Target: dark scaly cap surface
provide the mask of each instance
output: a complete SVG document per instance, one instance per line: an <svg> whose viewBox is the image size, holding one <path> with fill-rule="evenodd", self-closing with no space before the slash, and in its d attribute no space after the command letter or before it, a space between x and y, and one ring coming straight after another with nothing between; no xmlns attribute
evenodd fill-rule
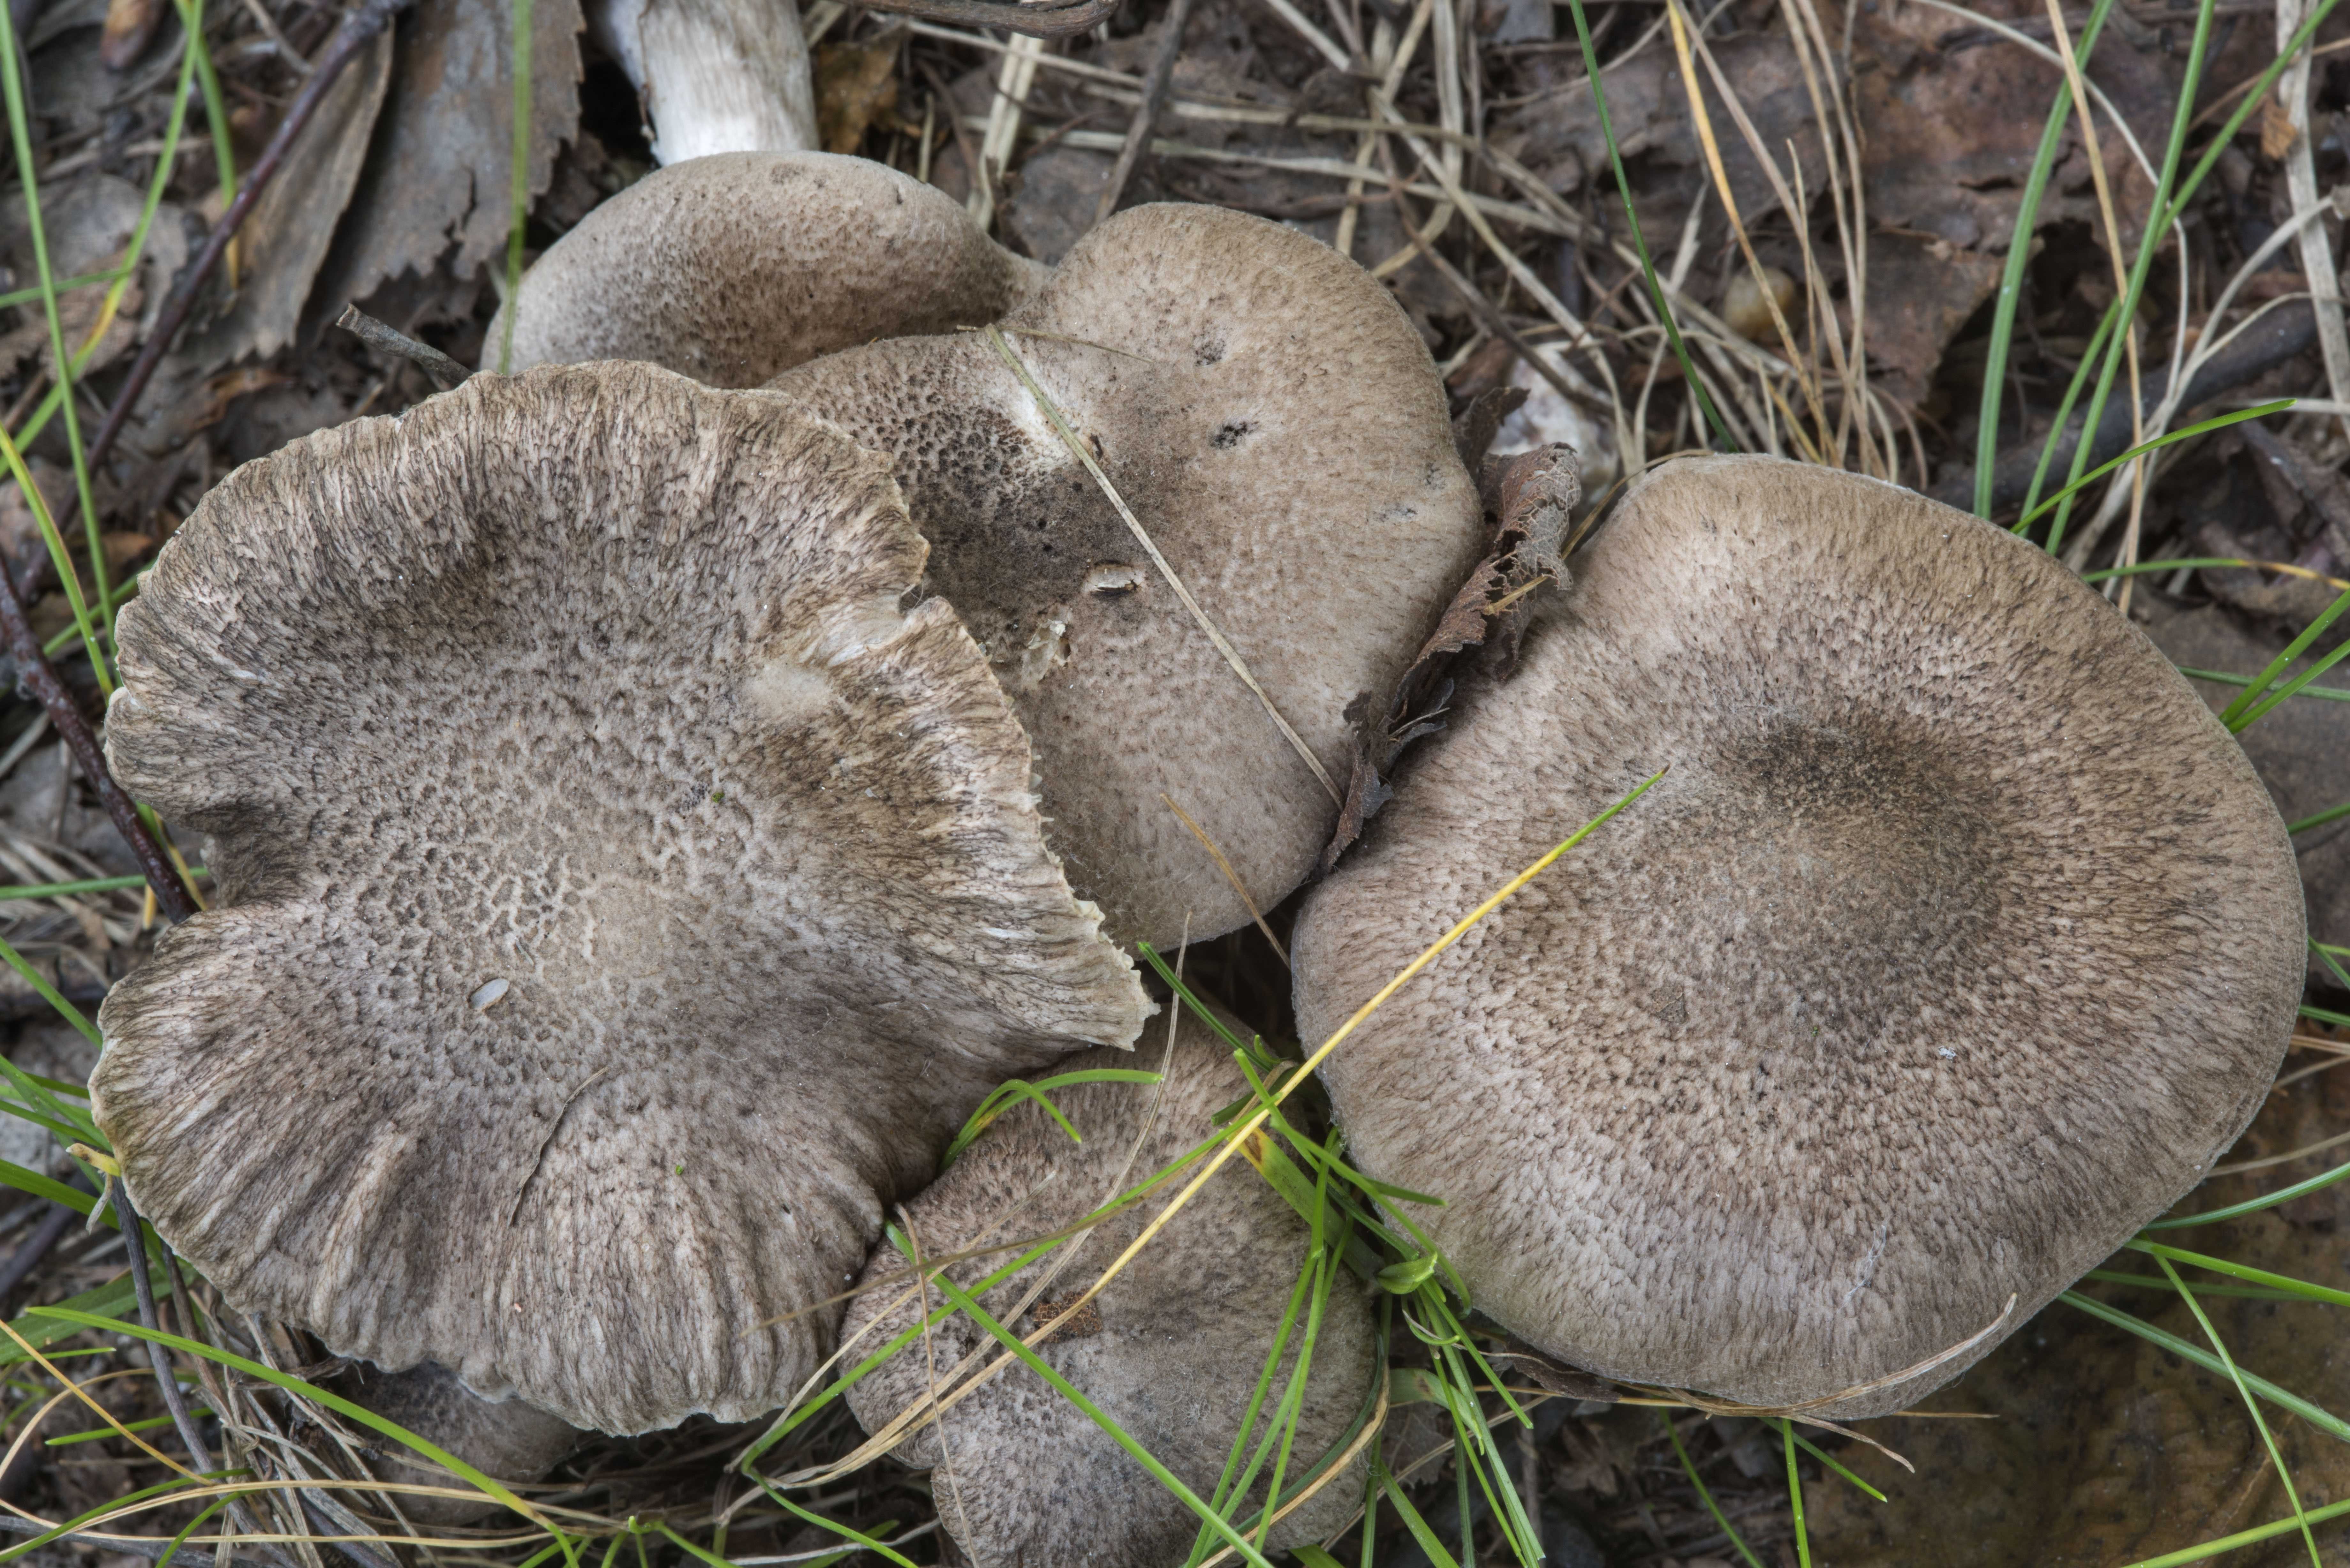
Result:
<svg viewBox="0 0 2350 1568"><path fill-rule="evenodd" d="M94 1103L141 1208L234 1303L310 1327L334 1350L394 1368L436 1359L488 1397L517 1397L580 1426L619 1433L663 1427L698 1410L744 1419L781 1404L831 1339L830 1314L745 1330L834 1295L864 1258L887 1199L926 1180L944 1141L992 1085L1083 1044L1130 1042L1149 1005L1042 844L1025 739L972 640L943 600L899 610L925 555L881 460L820 422L639 365L477 379L405 414L322 431L230 475L175 536L120 624L124 686L109 715L109 759L126 786L208 839L221 906L174 930L106 1002Z"/></svg>
<svg viewBox="0 0 2350 1568"><path fill-rule="evenodd" d="M1376 278L1311 238L1259 218L1208 206L1152 204L1120 213L1080 240L1036 296L1005 318L1006 337L1199 601L1341 789L1350 771L1346 708L1362 693L1383 700L1484 547L1478 499L1452 443L1444 392L1424 344ZM1049 834L1080 893L1101 903L1114 935L1167 945L1243 926L1248 909L1160 794L1184 808L1226 853L1259 909L1271 909L1304 879L1336 819L1336 805L1201 629L1034 399L983 337L965 335L882 342L811 361L772 385L892 457L914 521L934 545L925 585L957 603L1035 740Z"/></svg>
<svg viewBox="0 0 2350 1568"><path fill-rule="evenodd" d="M1037 1353L1203 1498L1211 1497L1306 1256L1306 1222L1253 1171L1236 1158L1208 1183L1115 1280ZM1013 1365L895 1450L908 1463L929 1468L941 1517L970 1561L1029 1568L1171 1568L1183 1561L1200 1521L1078 1408L1024 1366ZM1054 1099L1086 1139L1081 1146L1026 1101L983 1133L939 1181L908 1205L925 1257L1014 1241L1066 1228L1212 1135L1212 1114L1250 1092L1226 1044L1186 1013L1161 1086L1111 1083L1054 1090ZM1367 1410L1376 1368L1374 1327L1361 1282L1341 1270L1322 1318L1284 1488L1288 1492L1346 1444ZM975 1349L991 1360L1002 1348L966 1315L956 1314L853 1386L847 1397L868 1430L880 1429ZM1186 1177L1098 1227L1076 1249L1028 1314L1011 1315L1058 1252L980 1297L988 1312L1023 1336L1054 1315L1050 1303L1074 1300L1185 1184ZM866 1331L852 1357L860 1360L917 1321L912 1284L905 1257L885 1242L869 1263L842 1333ZM1359 1459L1273 1528L1268 1550L1276 1552L1338 1529L1361 1504ZM1154 1028L1132 1054L1098 1051L1072 1057L1051 1071L1159 1067L1165 1038ZM966 1290L1017 1255L1000 1252L951 1266L950 1275ZM1302 1313L1266 1408L1287 1386L1305 1326Z"/></svg>
<svg viewBox="0 0 2350 1568"><path fill-rule="evenodd" d="M815 356L885 337L938 332L992 320L1035 290L1046 269L996 244L943 192L876 161L817 152L739 152L689 159L655 171L599 205L538 259L518 290L510 369L617 358L653 362L718 388L749 388ZM503 306L485 340L484 369L496 369L508 308Z"/></svg>
<svg viewBox="0 0 2350 1568"><path fill-rule="evenodd" d="M2258 1107L2290 1037L2302 985L2303 905L2288 836L2240 749L2146 638L2045 555L2001 529L1877 481L1745 456L1676 462L1638 483L1576 566L1573 589L1510 683L1473 693L1353 857L1311 898L1295 942L1301 1037L1324 1037L1437 935L1522 867L1667 763L1666 779L1467 936L1341 1046L1325 1070L1354 1158L1368 1174L1451 1199L1425 1221L1491 1315L1550 1353L1604 1373L1775 1406L1816 1399L1903 1371L2006 1318L2010 1331L2197 1182ZM1873 1414L1906 1405L1984 1354L1998 1336L1928 1374L1844 1400L1830 1413Z"/></svg>

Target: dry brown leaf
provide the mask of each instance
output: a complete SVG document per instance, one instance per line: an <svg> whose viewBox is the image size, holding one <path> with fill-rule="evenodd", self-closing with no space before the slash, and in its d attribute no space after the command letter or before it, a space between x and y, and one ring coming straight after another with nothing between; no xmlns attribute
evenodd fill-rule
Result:
<svg viewBox="0 0 2350 1568"><path fill-rule="evenodd" d="M865 42L820 47L816 51L814 69L820 140L827 151L841 155L856 153L868 128L878 125L886 130L895 126L899 89L896 64L906 32L894 27Z"/></svg>
<svg viewBox="0 0 2350 1568"><path fill-rule="evenodd" d="M100 63L110 71L121 71L135 62L151 40L163 11L162 0L109 0L99 49Z"/></svg>
<svg viewBox="0 0 2350 1568"><path fill-rule="evenodd" d="M455 276L466 278L485 263L502 260L511 223L508 199L513 137L511 3L421 0L396 24L393 77L342 229L319 275L313 312L331 316L406 273L427 275L443 262ZM578 0L537 0L533 8L532 106L527 184L534 196L548 189L559 147L577 130L581 16Z"/></svg>
<svg viewBox="0 0 2350 1568"><path fill-rule="evenodd" d="M188 364L207 369L233 362L249 354L270 355L293 339L306 301L335 232L335 220L348 204L390 75L392 37L386 32L376 38L328 90L314 117L295 140L283 164L255 203L238 236L239 288L222 316L183 340L177 353Z"/></svg>
<svg viewBox="0 0 2350 1568"><path fill-rule="evenodd" d="M2273 98L2263 100L2259 119L2261 152L2270 161L2280 161L2292 149L2300 133L2285 106Z"/></svg>

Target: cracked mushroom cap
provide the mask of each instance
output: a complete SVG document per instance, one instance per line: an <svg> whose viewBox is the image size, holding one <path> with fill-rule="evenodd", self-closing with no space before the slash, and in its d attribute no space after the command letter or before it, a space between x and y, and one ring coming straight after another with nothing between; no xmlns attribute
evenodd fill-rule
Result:
<svg viewBox="0 0 2350 1568"><path fill-rule="evenodd" d="M231 474L174 537L120 626L124 683L109 715L109 760L127 787L207 837L219 906L163 936L151 961L108 997L94 1106L141 1208L235 1304L308 1327L336 1351L396 1369L437 1360L487 1398L519 1398L582 1428L632 1433L703 1411L739 1420L781 1405L831 1340L832 1312L769 1322L832 1297L866 1258L887 1200L926 1181L946 1140L994 1083L1087 1044L1125 1044L1149 1009L1137 981L1042 844L1025 738L971 639L942 600L899 610L925 555L882 462L823 423L646 367L618 364L477 379L403 415L321 431Z"/></svg>
<svg viewBox="0 0 2350 1568"><path fill-rule="evenodd" d="M1220 1171L1126 1269L1037 1349L1043 1358L1202 1498L1212 1497L1309 1250L1308 1225L1254 1170L1236 1159ZM1184 1560L1200 1521L1078 1408L1024 1366L1014 1363L893 1450L907 1464L929 1469L941 1519L971 1562L1038 1568L1170 1568ZM1251 1093L1228 1045L1186 1012L1159 1085L1103 1082L1051 1091L1083 1144L1025 1100L984 1131L937 1182L905 1206L924 1256L993 1246L1064 1229L1213 1135L1213 1113ZM1283 1492L1288 1497L1348 1446L1367 1417L1377 1369L1373 1314L1355 1276L1341 1271L1324 1306ZM979 1297L988 1314L1023 1337L1060 1314L1184 1185L1187 1175ZM1003 1352L970 1317L956 1313L852 1386L847 1398L865 1428L877 1432L933 1387L951 1388L951 1369L976 1351L972 1373ZM858 1361L918 1321L908 1260L885 1241L868 1265L842 1333ZM1361 1503L1360 1459L1275 1524L1267 1550L1276 1552L1340 1528ZM1055 1064L1054 1073L1107 1067L1159 1069L1165 1038L1155 1033L1132 1054L1093 1051ZM1000 1251L950 1266L950 1276L966 1290L1018 1254ZM1273 1387L1286 1387L1304 1331L1301 1317ZM1044 1292L1024 1313L1018 1306L1039 1285Z"/></svg>
<svg viewBox="0 0 2350 1568"><path fill-rule="evenodd" d="M515 306L502 306L487 335L484 368L496 369L508 314L514 312L511 369L620 358L657 364L717 388L752 388L814 357L879 337L941 332L991 321L1033 293L1047 271L992 242L959 204L933 187L869 160L816 152L739 152L694 158L658 170L601 203L545 254L524 277Z"/></svg>
<svg viewBox="0 0 2350 1568"><path fill-rule="evenodd" d="M1423 343L1381 285L1363 269L1301 233L1223 208L1166 204L1129 209L1088 233L1031 300L1005 317L1003 335L1180 577L1341 791L1349 779L1348 704L1392 688L1485 545L1478 498L1453 445L1444 390ZM1222 850L1259 909L1271 909L1304 880L1336 823L1338 805L1214 646L1031 394L983 334L879 341L809 362L770 385L892 457L914 521L933 546L925 585L953 600L982 643L1035 744L1048 831L1079 893L1100 903L1114 935L1170 945L1244 925L1249 910L1161 795L1183 808Z"/></svg>
<svg viewBox="0 0 2350 1568"><path fill-rule="evenodd" d="M1301 1037L1322 1039L1465 910L1661 766L1663 781L1468 934L1339 1048L1324 1070L1356 1164L1368 1174L1451 1199L1425 1221L1486 1313L1548 1353L1605 1374L1777 1407L1822 1400L1828 1415L1895 1410L1951 1378L2197 1182L2254 1114L2290 1038L2303 982L2303 901L2288 836L2241 750L2144 635L2043 554L2002 530L1886 483L1773 459L1717 457L1673 462L1638 483L1576 564L1574 587L1509 683L1478 691L1300 919L1295 949ZM1916 1366L1996 1324L2000 1330L1931 1370L1847 1395Z"/></svg>

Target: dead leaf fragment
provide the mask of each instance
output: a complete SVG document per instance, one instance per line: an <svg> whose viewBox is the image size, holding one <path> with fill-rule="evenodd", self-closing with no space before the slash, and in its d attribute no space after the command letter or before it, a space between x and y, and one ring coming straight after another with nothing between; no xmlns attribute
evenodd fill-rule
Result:
<svg viewBox="0 0 2350 1568"><path fill-rule="evenodd" d="M503 254L509 230L513 120L511 0L486 5L457 0L421 0L394 26L394 76L366 153L348 217L320 275L317 299L328 317L403 274L430 275L443 260L459 279ZM532 106L527 185L534 197L548 188L559 147L577 132L581 14L577 0L537 0L533 8Z"/></svg>
<svg viewBox="0 0 2350 1568"><path fill-rule="evenodd" d="M1569 447L1549 446L1503 458L1482 460L1478 484L1492 533L1490 552L1469 574L1423 646L1383 704L1374 709L1372 694L1362 693L1345 710L1355 753L1338 823L1318 863L1326 875L1393 794L1386 780L1405 747L1441 729L1457 675L1467 673L1466 656L1474 655L1494 678L1507 679L1537 595L1565 585L1567 573L1562 556L1568 526L1582 493L1575 456ZM1474 405L1461 423L1485 422ZM1456 443L1476 435L1475 430L1456 430ZM1491 408L1505 410L1515 404L1498 400Z"/></svg>
<svg viewBox="0 0 2350 1568"><path fill-rule="evenodd" d="M2281 161L2293 147L2300 133L2285 106L2272 97L2263 101L2260 117L2260 145L2262 155L2272 161Z"/></svg>
<svg viewBox="0 0 2350 1568"><path fill-rule="evenodd" d="M100 63L109 70L120 71L136 62L151 39L163 12L162 0L109 0L99 50Z"/></svg>
<svg viewBox="0 0 2350 1568"><path fill-rule="evenodd" d="M306 301L335 232L335 220L348 203L390 74L393 44L390 33L380 34L330 88L314 117L296 139L277 173L262 193L238 235L242 269L237 291L221 316L182 343L181 358L206 369L235 361L249 354L270 355L293 339Z"/></svg>
<svg viewBox="0 0 2350 1568"><path fill-rule="evenodd" d="M894 27L866 42L823 46L816 50L814 68L819 137L826 151L837 154L854 154L869 127L889 128L895 124L899 87L895 65L907 32Z"/></svg>

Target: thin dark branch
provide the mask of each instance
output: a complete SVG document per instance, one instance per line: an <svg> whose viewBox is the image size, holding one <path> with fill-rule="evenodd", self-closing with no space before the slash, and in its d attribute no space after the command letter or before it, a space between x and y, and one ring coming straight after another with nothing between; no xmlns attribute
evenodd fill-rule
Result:
<svg viewBox="0 0 2350 1568"><path fill-rule="evenodd" d="M151 1333L162 1332L148 1266L144 1228L120 1178L109 1178L112 1200L123 1229L138 1309L142 1325ZM164 1346L151 1338L143 1342L160 1385L161 1394L196 1470L206 1473L213 1469L212 1459L180 1390L176 1375Z"/></svg>
<svg viewBox="0 0 2350 1568"><path fill-rule="evenodd" d="M411 0L364 0L348 13L311 68L311 73L196 258L174 287L88 450L87 461L93 470L104 460L189 315L203 286L340 74Z"/></svg>
<svg viewBox="0 0 2350 1568"><path fill-rule="evenodd" d="M196 902L126 794L109 774L98 741L73 696L49 663L6 572L0 570L0 632L16 664L18 690L39 702L97 794L109 819L132 850L163 914L176 923L198 912Z"/></svg>
<svg viewBox="0 0 2350 1568"><path fill-rule="evenodd" d="M997 3L993 0L861 0L866 9L887 14L906 15L934 22L983 27L996 27L1040 37L1066 36L1090 30L1115 12L1118 0L1052 0L1039 4Z"/></svg>
<svg viewBox="0 0 2350 1568"><path fill-rule="evenodd" d="M453 359L429 345L409 337L389 325L360 311L355 304L349 304L333 325L350 332L373 348L409 359L422 369L442 390L449 390L463 381L469 373Z"/></svg>
<svg viewBox="0 0 2350 1568"><path fill-rule="evenodd" d="M122 1229L140 1323L151 1334L162 1332L148 1265L145 1242L147 1231L120 1176L109 1179L109 1194ZM144 1342L164 1402L195 1469L200 1474L213 1471L213 1459L179 1387L178 1377L164 1345L151 1338ZM237 1528L249 1536L265 1533L242 1497L231 1497L226 1509ZM283 1568L294 1568L290 1557L282 1547L265 1545L267 1561Z"/></svg>
<svg viewBox="0 0 2350 1568"><path fill-rule="evenodd" d="M1164 21L1165 32L1159 41L1146 76L1139 104L1107 183L1101 193L1093 220L1098 225L1114 213L1133 172L1148 147L1163 104L1181 47L1191 0L1172 0Z"/></svg>

